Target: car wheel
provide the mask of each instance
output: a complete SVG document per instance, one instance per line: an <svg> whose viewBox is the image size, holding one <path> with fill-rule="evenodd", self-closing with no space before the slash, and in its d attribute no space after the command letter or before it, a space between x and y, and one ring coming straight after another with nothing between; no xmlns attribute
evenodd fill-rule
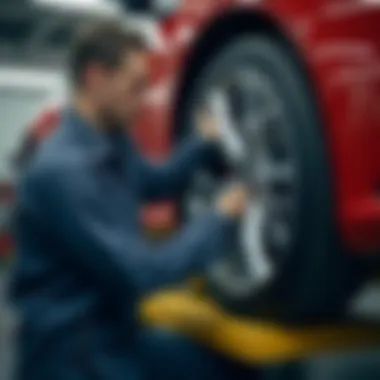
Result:
<svg viewBox="0 0 380 380"><path fill-rule="evenodd" d="M321 120L311 88L301 67L290 50L280 42L270 37L249 35L235 38L217 52L194 78L181 109L180 126L191 130L197 107L207 104L219 119L222 132L222 149L235 177L242 178L250 189L251 202L234 238L234 245L226 254L224 259L217 263L208 271L207 278L210 291L221 304L235 311L297 321L335 315L344 309L344 304L360 282L361 276L356 265L339 246L335 232L332 194L328 158ZM186 214L193 217L209 206L222 185L221 180L206 173L199 173L185 199Z"/></svg>

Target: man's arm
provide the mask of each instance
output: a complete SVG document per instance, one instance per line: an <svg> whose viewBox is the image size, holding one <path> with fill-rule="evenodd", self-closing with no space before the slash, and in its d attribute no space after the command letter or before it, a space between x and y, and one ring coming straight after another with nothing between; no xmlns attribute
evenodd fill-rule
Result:
<svg viewBox="0 0 380 380"><path fill-rule="evenodd" d="M152 201L166 199L175 198L182 194L187 188L192 177L196 171L202 167L205 167L211 164L217 154L217 146L215 142L211 142L195 137L187 139L174 153L167 161L161 164L157 164L151 163L136 152L135 157L135 167L139 196L145 201Z"/></svg>
<svg viewBox="0 0 380 380"><path fill-rule="evenodd" d="M209 215L188 225L173 240L158 246L152 246L127 229L125 221L126 216L115 210L112 198L105 196L99 196L96 180L86 173L63 170L50 171L30 176L25 182L23 188L24 200L56 238L68 246L67 254L94 277L102 287L115 294L123 295L132 285L140 293L150 292L157 288L180 281L192 273L203 269L220 255L227 241L232 223L228 218L217 213ZM125 204L130 201L126 197Z"/></svg>

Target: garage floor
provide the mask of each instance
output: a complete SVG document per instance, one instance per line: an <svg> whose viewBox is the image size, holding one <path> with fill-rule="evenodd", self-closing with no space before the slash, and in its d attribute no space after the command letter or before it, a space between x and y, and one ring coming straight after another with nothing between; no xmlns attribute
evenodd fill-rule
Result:
<svg viewBox="0 0 380 380"><path fill-rule="evenodd" d="M288 364L279 365L268 367L262 371L262 380L380 380L380 342L379 349L373 350L365 350L342 353L332 353L315 357L304 362L300 365ZM7 281L7 277L4 272L0 274L0 380L12 380L11 372L14 359L12 332L15 325L15 319L9 307L5 302L5 293ZM361 309L365 309L366 313L373 317L378 315L380 319L380 288L374 288L367 292L365 297L362 296L356 306L357 312Z"/></svg>
<svg viewBox="0 0 380 380"><path fill-rule="evenodd" d="M380 349L375 350L359 351L348 353L336 353L317 357L306 361L300 364L295 363L272 366L263 370L261 380L376 380L380 379Z"/></svg>

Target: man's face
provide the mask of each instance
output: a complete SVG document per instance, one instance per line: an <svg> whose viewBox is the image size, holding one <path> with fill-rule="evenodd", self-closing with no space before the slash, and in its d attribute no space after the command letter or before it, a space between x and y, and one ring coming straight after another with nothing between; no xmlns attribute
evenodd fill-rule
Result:
<svg viewBox="0 0 380 380"><path fill-rule="evenodd" d="M99 70L96 82L96 88L95 92L100 115L107 124L123 127L138 113L143 103L148 81L148 63L147 52L143 51L136 51L125 55L119 67L109 70L105 69Z"/></svg>

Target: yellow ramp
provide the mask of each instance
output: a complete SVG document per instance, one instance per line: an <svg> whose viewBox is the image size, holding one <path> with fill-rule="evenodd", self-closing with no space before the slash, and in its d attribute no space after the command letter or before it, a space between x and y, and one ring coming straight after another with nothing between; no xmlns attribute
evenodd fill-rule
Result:
<svg viewBox="0 0 380 380"><path fill-rule="evenodd" d="M341 325L330 326L285 327L273 323L234 316L227 313L222 310L210 300L200 297L189 290L166 291L147 299L141 304L140 313L143 322L152 326L158 326L173 329L193 338L219 352L245 363L256 364L265 364L309 357L310 355L334 350L344 350L362 347L380 346L380 326L359 325L346 323Z"/></svg>

